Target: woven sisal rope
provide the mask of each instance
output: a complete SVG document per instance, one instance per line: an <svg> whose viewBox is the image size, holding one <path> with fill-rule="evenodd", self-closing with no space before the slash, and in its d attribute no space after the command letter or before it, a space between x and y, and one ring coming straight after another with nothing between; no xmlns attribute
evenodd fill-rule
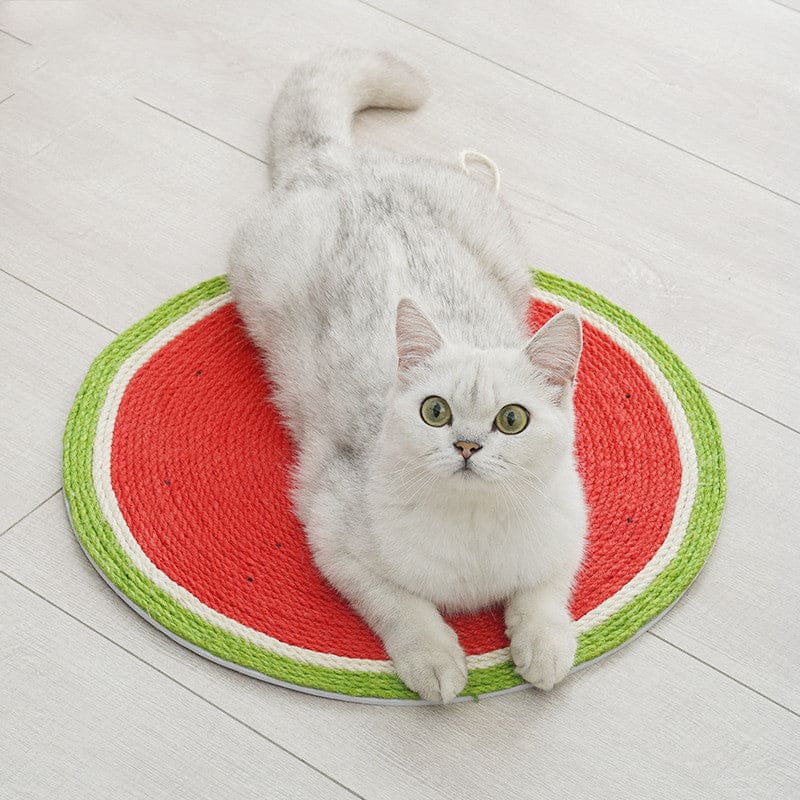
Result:
<svg viewBox="0 0 800 800"><path fill-rule="evenodd" d="M378 641L317 575L286 497L286 477L292 454L274 414L267 414L257 358L241 334L222 279L211 280L173 299L118 338L95 361L75 402L65 433L64 482L72 522L86 552L103 575L131 604L178 639L228 664L292 686L356 698L415 698L395 677ZM717 422L695 380L664 344L630 315L588 290L545 273L537 273L531 323L539 326L559 305L576 304L584 318L592 369L580 411L579 458L592 468L584 475L592 508L592 545L572 607L580 642L576 665L596 658L630 639L677 599L700 569L714 541L724 498L724 463ZM500 612L492 609L477 617L452 620L468 653L469 681L465 694L477 696L520 684L509 661ZM219 411L233 401L242 420ZM247 483L256 471L262 484ZM628 431L615 438L608 430Z"/></svg>

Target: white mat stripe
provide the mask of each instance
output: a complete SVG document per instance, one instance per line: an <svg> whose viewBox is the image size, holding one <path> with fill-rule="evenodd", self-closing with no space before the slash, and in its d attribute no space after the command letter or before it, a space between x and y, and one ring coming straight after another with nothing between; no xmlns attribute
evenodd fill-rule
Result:
<svg viewBox="0 0 800 800"><path fill-rule="evenodd" d="M568 307L580 314L581 318L604 333L633 357L654 385L666 407L676 437L682 470L681 484L671 525L665 540L644 568L613 595L574 622L578 634L588 631L605 621L639 594L663 571L674 558L686 533L698 486L698 466L691 430L684 409L671 385L647 352L623 333L609 320L574 303L566 303L563 297L537 289L532 296L557 306Z"/></svg>
<svg viewBox="0 0 800 800"><path fill-rule="evenodd" d="M156 567L144 553L128 527L119 507L111 485L111 448L115 420L124 391L134 374L160 349L191 326L231 301L229 292L200 304L146 342L121 365L110 386L99 416L93 452L93 478L100 507L122 548L137 568L150 580L184 607L209 623L268 651L305 663L329 668L388 673L394 672L389 660L358 659L318 652L287 644L235 621L210 608ZM531 296L557 306L573 308L588 323L601 330L633 357L656 387L667 409L676 435L682 466L682 482L670 531L651 561L627 584L605 602L574 622L576 633L580 634L602 623L643 590L672 560L685 533L697 487L697 462L688 422L682 407L671 386L648 354L606 319L576 304L570 304L557 295L535 290ZM469 669L493 666L509 660L508 647L467 658Z"/></svg>

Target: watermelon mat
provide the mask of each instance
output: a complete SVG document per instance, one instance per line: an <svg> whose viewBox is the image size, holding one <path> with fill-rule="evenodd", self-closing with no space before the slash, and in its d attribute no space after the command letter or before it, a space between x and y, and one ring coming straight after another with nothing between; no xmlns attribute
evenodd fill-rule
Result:
<svg viewBox="0 0 800 800"><path fill-rule="evenodd" d="M66 498L74 529L90 560L115 591L149 621L186 646L215 661L251 675L303 691L369 702L422 702L398 680L379 640L316 571L288 496L292 446L274 408L257 353L245 335L222 276L201 284L169 301L117 338L93 363L77 397L66 427L63 474ZM695 379L665 344L632 316L586 288L537 271L531 295L530 324L532 331L566 305L582 314L585 342L576 394L577 454L591 512L588 550L570 606L579 643L575 666L595 660L634 637L678 599L702 567L716 536L725 494L724 457L716 418ZM501 609L449 617L468 656L469 678L463 697L475 697L525 686L510 662Z"/></svg>

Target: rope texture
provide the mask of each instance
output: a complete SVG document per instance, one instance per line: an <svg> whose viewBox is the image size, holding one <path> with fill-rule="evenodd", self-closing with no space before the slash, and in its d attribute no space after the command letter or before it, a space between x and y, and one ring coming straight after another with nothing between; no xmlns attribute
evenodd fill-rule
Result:
<svg viewBox="0 0 800 800"><path fill-rule="evenodd" d="M187 565L154 564L153 569L140 569L121 545L107 511L109 498L98 497L95 480L98 423L110 388L124 363L158 334L202 304L227 292L224 277L205 282L168 302L119 337L95 360L80 390L67 423L64 444L64 486L73 525L80 540L96 567L134 604L175 635L225 661L287 683L352 697L416 698L390 671L331 667L341 655L324 636L291 643L311 645L315 658L298 657L292 647L264 647L265 640L232 623L248 615L242 592L251 582L239 581L230 597L223 598L213 571L205 570L192 594L204 594L203 603L230 611L219 615L220 624L212 624L190 603L180 601L152 579L158 567L186 576ZM581 633L576 664L591 660L622 644L674 602L701 569L716 535L725 495L724 458L716 419L698 384L673 353L635 318L584 287L541 272L535 274L536 287L561 299L561 304L575 303L600 316L644 349L674 391L674 401L687 418L698 477L675 553L664 548L669 519L664 506L651 499L660 496L675 504L674 469L650 438L646 445L660 464L665 464L658 491L648 493L647 507L624 511L627 529L618 557L620 563L666 559L646 589L633 583L616 593L629 599L608 618ZM502 622L490 615L469 648L471 668L465 694L476 696L521 684L496 633ZM175 502L163 477L138 467L141 439L122 427L114 439L114 463L125 448L129 473L118 479L114 492L127 519L136 519L158 483L163 510ZM582 592L584 608L573 603L573 615L588 621L610 580L616 590L625 575L612 579L614 553L593 555L582 579L596 594ZM587 485L594 520L618 516L623 510L604 507L603 487L609 483L608 476ZM608 462L625 461L626 453L614 451L614 441L599 439L584 444L591 450L609 447ZM131 405L133 417L159 412L159 405L145 402L141 408ZM364 638L366 649L355 658L377 659L386 657ZM207 340L222 351L231 346L223 331ZM169 546L160 550L157 543L148 550L154 561L169 553ZM551 311L541 306L532 313L539 325ZM492 647L502 663L487 663L485 656ZM156 540L168 533L149 526L149 534ZM647 532L649 549L633 546ZM469 630L455 621L462 640L469 639ZM192 496L183 494L179 502L191 506ZM295 547L292 559L309 558ZM606 565L592 576L592 564ZM644 391L646 386L635 386L628 394ZM178 348L182 338L176 337L170 345ZM147 362L153 363L166 346ZM254 571L247 564L242 575ZM138 534L144 549L146 536ZM183 552L194 549L184 542Z"/></svg>

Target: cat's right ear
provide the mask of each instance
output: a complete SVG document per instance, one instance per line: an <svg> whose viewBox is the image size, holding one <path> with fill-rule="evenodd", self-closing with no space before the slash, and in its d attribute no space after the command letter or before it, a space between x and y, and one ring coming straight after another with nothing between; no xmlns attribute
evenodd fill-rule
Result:
<svg viewBox="0 0 800 800"><path fill-rule="evenodd" d="M414 367L435 353L443 345L443 339L433 324L418 307L413 301L407 298L402 298L398 303L396 315L396 327L398 362L398 373L401 379Z"/></svg>
<svg viewBox="0 0 800 800"><path fill-rule="evenodd" d="M526 346L525 351L532 365L538 370L543 371L548 383L560 389L559 399L568 397L568 391L574 383L582 348L582 324L579 316L570 311L562 311L553 317L535 333Z"/></svg>

